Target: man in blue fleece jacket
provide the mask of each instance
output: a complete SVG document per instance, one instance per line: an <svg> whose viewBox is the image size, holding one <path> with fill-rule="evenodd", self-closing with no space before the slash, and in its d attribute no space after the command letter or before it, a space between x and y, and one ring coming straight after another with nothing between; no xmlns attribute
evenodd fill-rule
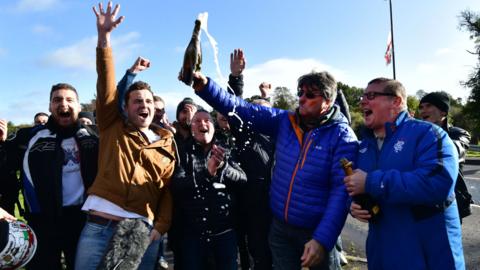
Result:
<svg viewBox="0 0 480 270"><path fill-rule="evenodd" d="M381 215L374 221L370 221L366 248L369 269L465 269L460 222L454 194L454 188L458 172L458 156L455 147L445 131L436 125L409 117L406 104L407 98L405 89L399 81L379 77L370 82L364 92L360 103L364 116L364 121L367 131L360 145L357 165L359 169L355 170L354 174L343 179L350 196L367 193L380 205ZM362 210L358 204L352 203L350 210L353 216L362 221L368 221L371 217L366 210Z"/></svg>

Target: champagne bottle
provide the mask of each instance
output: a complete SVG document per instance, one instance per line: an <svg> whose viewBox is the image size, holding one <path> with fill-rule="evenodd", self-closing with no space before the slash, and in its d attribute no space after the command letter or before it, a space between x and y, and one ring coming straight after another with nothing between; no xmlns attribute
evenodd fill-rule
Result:
<svg viewBox="0 0 480 270"><path fill-rule="evenodd" d="M199 35L200 37L201 20L197 19L195 22L195 26L192 35L191 39L185 51L183 65L180 71L180 75L179 77L181 81L190 86L192 85L193 79L193 73L201 70L202 55L200 42Z"/></svg>
<svg viewBox="0 0 480 270"><path fill-rule="evenodd" d="M371 222L375 222L380 214L380 208L378 204L373 199L369 194L364 193L362 194L354 195L353 197L353 201L361 206L362 209L367 210L368 210L371 217L369 220ZM346 158L342 158L340 161L346 175L348 176L353 174L352 166L352 162L348 161Z"/></svg>

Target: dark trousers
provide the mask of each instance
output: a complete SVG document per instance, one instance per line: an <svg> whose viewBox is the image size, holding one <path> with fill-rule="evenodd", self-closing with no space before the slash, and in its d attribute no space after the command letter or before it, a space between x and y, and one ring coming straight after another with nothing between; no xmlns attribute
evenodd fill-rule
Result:
<svg viewBox="0 0 480 270"><path fill-rule="evenodd" d="M270 245L273 257L274 270L290 270L301 269L301 257L303 253L305 244L312 239L313 230L297 228L287 224L274 218L271 226L269 238ZM313 270L329 270L329 252L324 253L324 259L319 266L311 267L308 269Z"/></svg>
<svg viewBox="0 0 480 270"><path fill-rule="evenodd" d="M196 235L192 235L187 232L183 235L181 242L180 256L182 269L187 270L210 270L208 259L211 255L215 265L215 269L228 270L235 270L238 268L236 259L237 257L236 235L234 230L229 231L216 236L212 236L207 239L202 239Z"/></svg>
<svg viewBox="0 0 480 270"><path fill-rule="evenodd" d="M40 214L33 214L28 217L28 223L32 228L37 236L38 244L36 252L32 260L27 265L27 269L32 270L43 270L47 269L52 270L62 270L61 259L61 253L64 253L67 269L74 269L74 265L77 245L80 234L86 219L85 215L81 210L81 206L70 206L68 207L63 207L61 215L54 218L46 218Z"/></svg>
<svg viewBox="0 0 480 270"><path fill-rule="evenodd" d="M237 201L236 209L237 239L240 256L240 260L242 269L248 269L251 267L256 270L268 270L272 269L272 260L271 253L268 241L268 234L272 218L269 206L268 187L265 183L252 181L243 188L236 191ZM252 266L250 263L250 255L252 259Z"/></svg>

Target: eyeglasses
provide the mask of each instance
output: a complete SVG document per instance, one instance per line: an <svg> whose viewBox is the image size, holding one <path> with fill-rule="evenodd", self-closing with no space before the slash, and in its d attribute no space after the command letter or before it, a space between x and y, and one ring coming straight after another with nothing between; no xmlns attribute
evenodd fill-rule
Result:
<svg viewBox="0 0 480 270"><path fill-rule="evenodd" d="M323 97L322 93L317 93L309 91L304 91L303 89L299 89L298 91L297 89L297 95L299 98L305 94L306 98L309 99L313 99L319 96L321 96Z"/></svg>
<svg viewBox="0 0 480 270"><path fill-rule="evenodd" d="M361 98L362 100L366 98L366 99L370 100L374 100L377 96L396 96L396 95L392 93L374 92L368 92L363 94Z"/></svg>

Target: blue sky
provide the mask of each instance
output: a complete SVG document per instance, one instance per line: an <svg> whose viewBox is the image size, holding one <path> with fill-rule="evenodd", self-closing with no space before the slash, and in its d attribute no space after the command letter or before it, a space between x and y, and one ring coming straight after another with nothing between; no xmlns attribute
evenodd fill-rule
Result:
<svg viewBox="0 0 480 270"><path fill-rule="evenodd" d="M271 0L253 1L203 0L162 0L122 0L114 2L121 5L120 14L126 16L125 21L113 32L113 46L118 81L138 55L151 59L152 67L137 77L151 84L155 92L166 100L169 118L173 121L176 104L185 96L191 96L201 103L192 90L176 80L182 62L184 50L190 38L195 19L200 12L209 12L208 30L218 43L218 57L222 76L227 79L229 72L229 53L236 48L244 48L248 68L244 71L246 96L257 94L260 81L272 82L273 87L284 86L294 89L299 76L314 69L330 71L338 80L353 86L364 87L370 79L380 76L392 77L392 67L385 65L384 56L389 28L388 2L383 0L301 0L297 1ZM87 102L94 97L96 80L95 63L96 30L94 14L90 8L99 1L83 0L2 0L0 5L0 76L3 86L0 90L0 117L17 123L31 123L34 113L48 110L48 96L51 85L60 82L67 82L75 86L79 92L81 102ZM466 98L470 91L460 86L459 81L464 80L476 63L476 59L465 50L473 50L473 42L468 39L468 33L458 30L458 14L467 8L480 13L480 2L476 0L393 0L397 70L397 79L404 83L409 94L414 95L417 90L433 91L444 90L456 97ZM212 50L206 36L202 34L203 63L202 72L224 84L216 70Z"/></svg>

